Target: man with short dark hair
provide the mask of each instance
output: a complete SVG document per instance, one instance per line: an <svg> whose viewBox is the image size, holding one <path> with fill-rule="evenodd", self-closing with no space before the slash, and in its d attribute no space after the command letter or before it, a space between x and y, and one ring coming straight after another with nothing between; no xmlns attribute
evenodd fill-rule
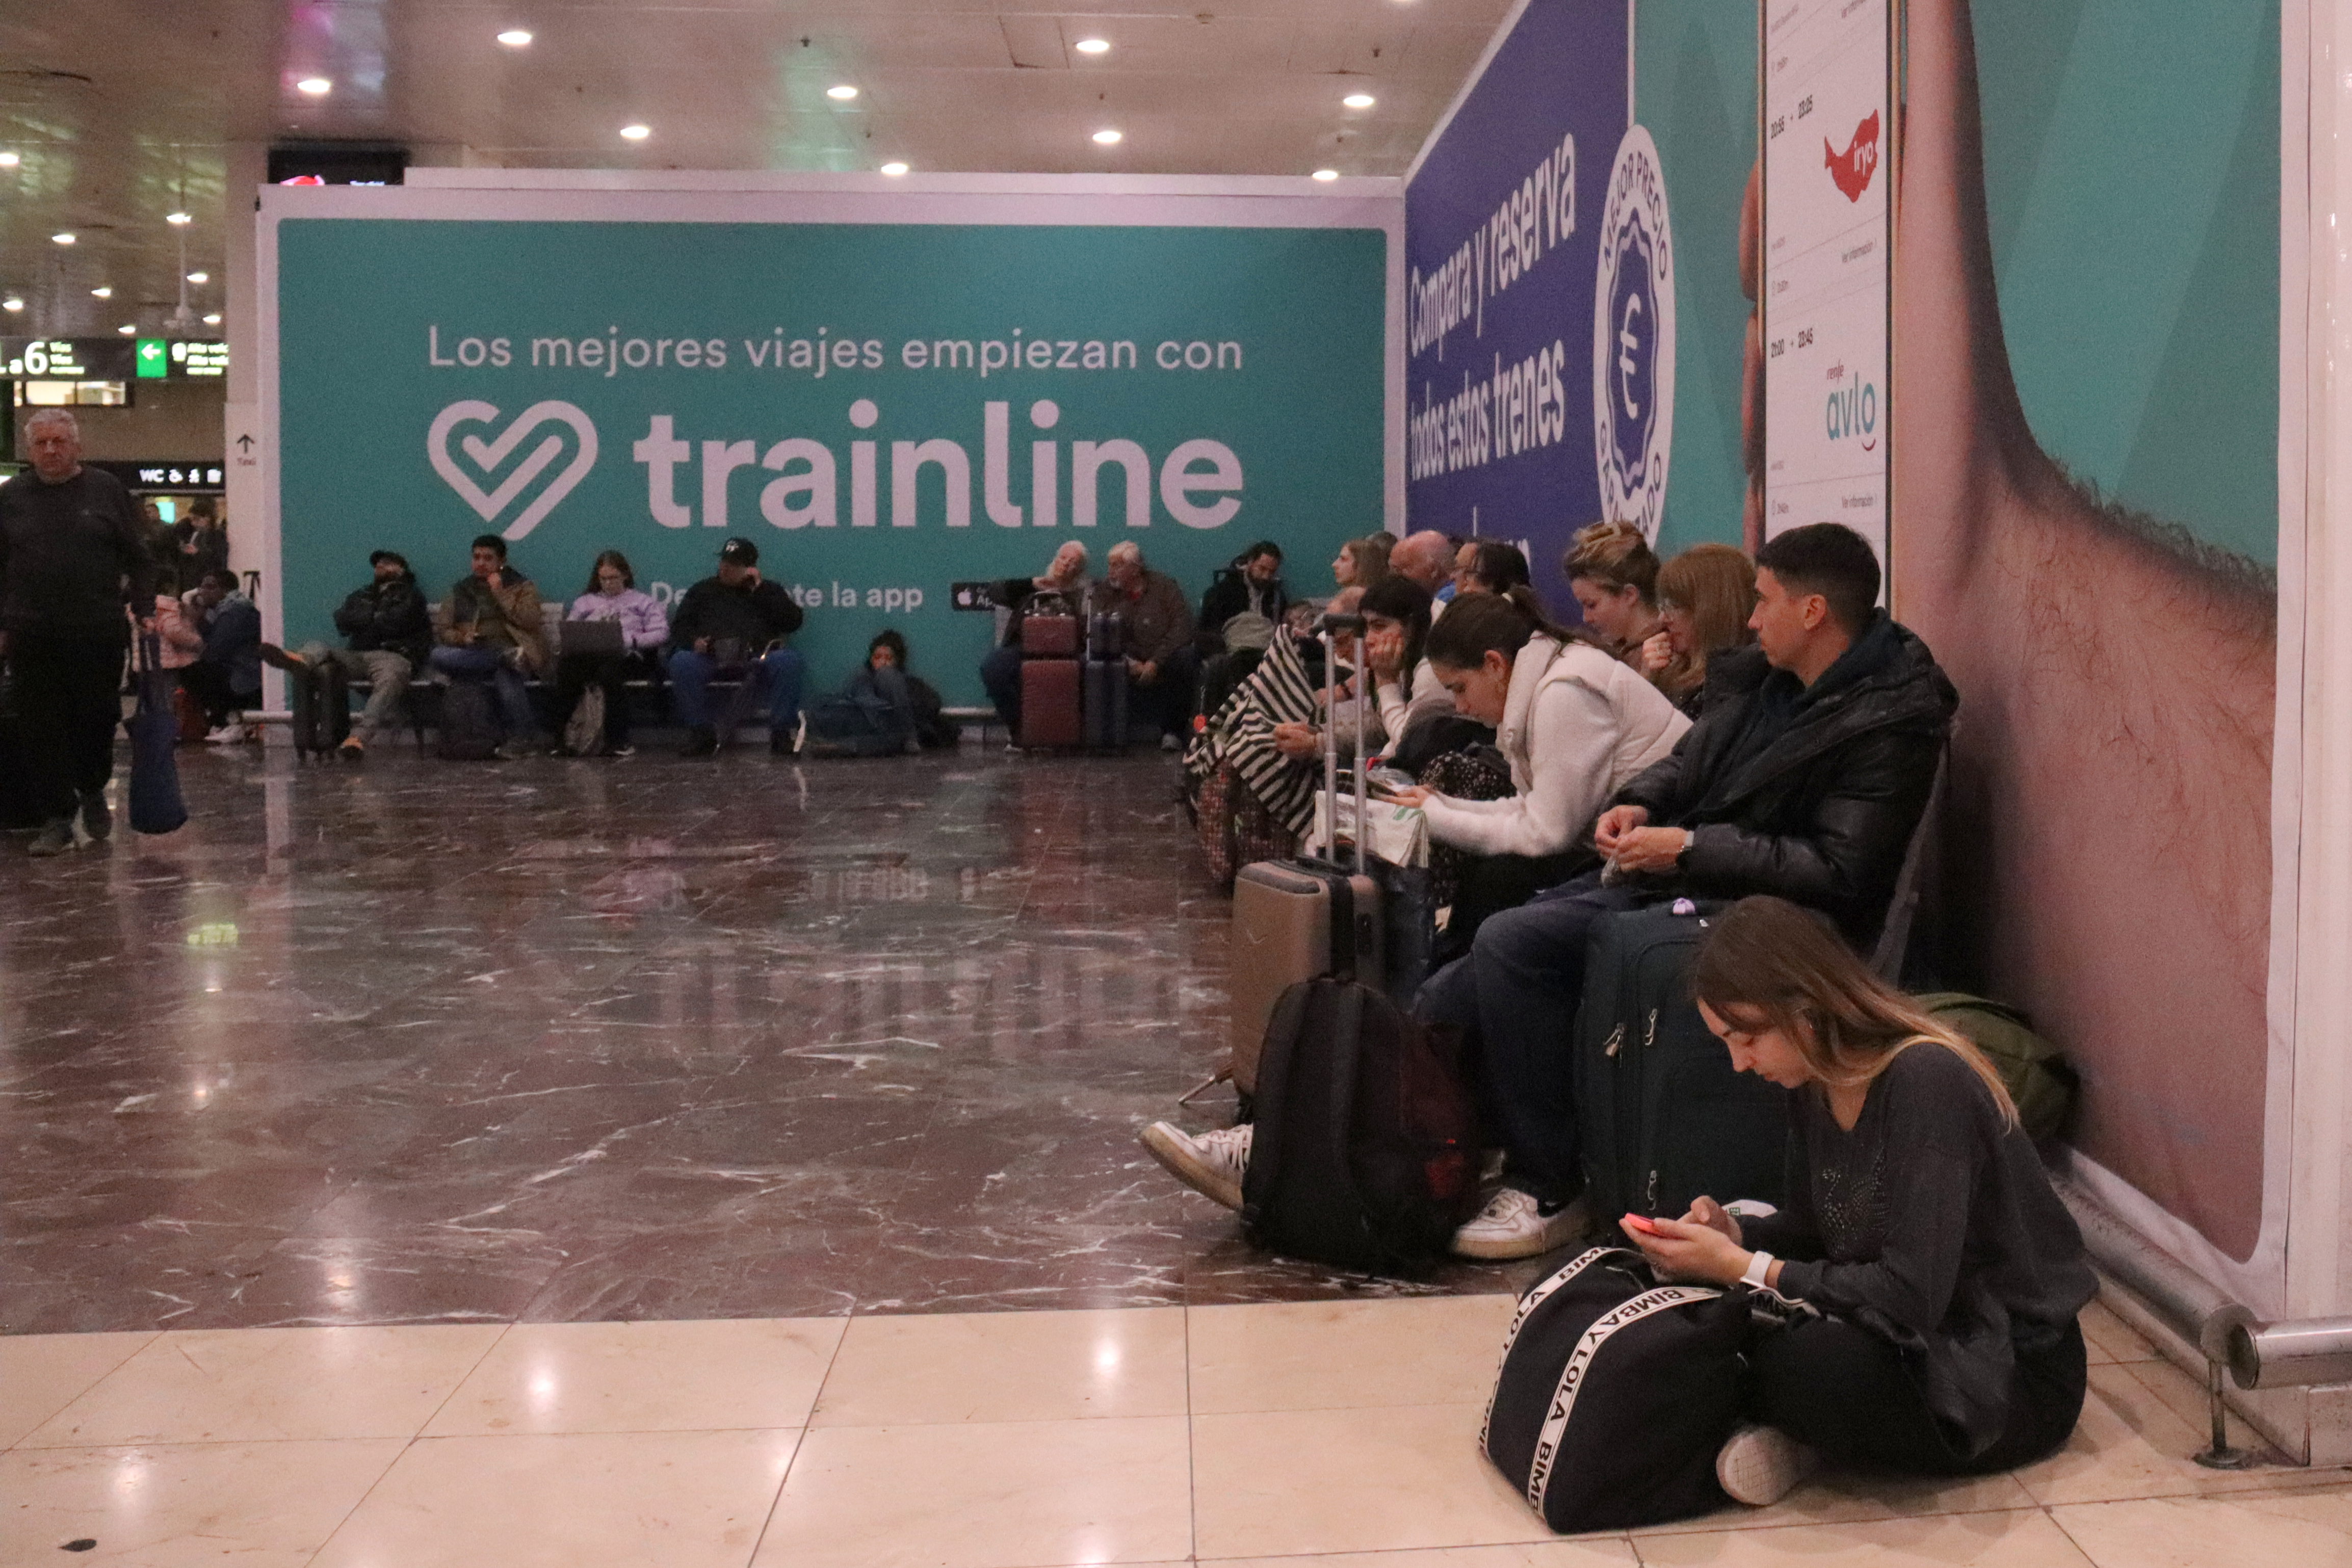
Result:
<svg viewBox="0 0 2352 1568"><path fill-rule="evenodd" d="M1271 623L1280 623L1289 602L1281 574L1283 554L1277 543L1264 539L1249 546L1230 566L1220 570L1202 597L1198 624L1203 636L1216 638L1219 651L1223 648L1222 631L1227 622L1239 614L1255 613Z"/></svg>
<svg viewBox="0 0 2352 1568"><path fill-rule="evenodd" d="M103 792L113 766L113 734L121 719L121 681L131 626L126 603L143 631L153 626L153 567L137 512L122 485L110 475L83 467L79 423L68 410L51 407L33 412L25 426L33 468L0 484L0 644L13 674L30 795L44 821L29 852L48 857L77 847L77 832L97 840L110 834L111 817Z"/></svg>
<svg viewBox="0 0 2352 1568"><path fill-rule="evenodd" d="M367 744L395 722L415 672L424 666L431 651L432 632L429 609L404 557L396 552L378 549L369 555L372 582L352 592L333 615L334 625L347 638L347 647L335 649L318 640L305 646L295 663L315 667L331 660L341 666L348 678L370 682L370 697L355 726L340 744L346 760L362 760Z"/></svg>
<svg viewBox="0 0 2352 1568"><path fill-rule="evenodd" d="M759 551L751 540L730 537L721 548L716 574L691 586L670 619L672 650L668 667L677 716L688 731L681 754L689 757L711 756L719 750L719 736L708 693L710 680L724 673L745 680L747 701L767 698L771 752L782 755L798 754L805 734L799 703L805 667L802 656L783 642L803 624L803 612L790 592L778 584L763 581L758 569Z"/></svg>
<svg viewBox="0 0 2352 1568"><path fill-rule="evenodd" d="M542 605L532 580L508 564L507 544L498 533L484 533L471 542L471 573L455 584L441 605L440 645L430 651L429 667L446 679L489 680L496 694L506 731L497 755L509 761L545 751L530 701L527 680L547 663Z"/></svg>

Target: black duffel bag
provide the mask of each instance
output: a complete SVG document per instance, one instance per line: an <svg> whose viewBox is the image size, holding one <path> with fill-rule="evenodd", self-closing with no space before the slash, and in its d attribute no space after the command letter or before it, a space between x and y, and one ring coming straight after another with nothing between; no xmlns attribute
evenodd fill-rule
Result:
<svg viewBox="0 0 2352 1568"><path fill-rule="evenodd" d="M1507 1333L1503 1359L1482 1432L1482 1450L1551 1528L1561 1533L1619 1529L1690 1517L1726 1504L1714 1470L1717 1453L1739 1420L1740 1358L1748 1336L1748 1291L1659 1283L1641 1254L1629 1248L1600 1247L1586 1252L1527 1291Z"/></svg>

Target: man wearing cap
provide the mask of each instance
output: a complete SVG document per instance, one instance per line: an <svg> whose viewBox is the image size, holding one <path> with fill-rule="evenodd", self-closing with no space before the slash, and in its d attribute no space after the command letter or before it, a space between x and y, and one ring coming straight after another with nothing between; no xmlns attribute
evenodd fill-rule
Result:
<svg viewBox="0 0 2352 1568"><path fill-rule="evenodd" d="M720 746L709 693L710 680L722 675L740 678L746 684L745 704L765 696L770 720L771 750L777 754L796 754L803 735L800 702L804 661L783 642L803 625L802 608L782 585L763 581L758 570L758 547L748 539L731 538L721 548L716 574L692 585L671 616L671 653L668 667L677 715L688 731L681 756L711 756Z"/></svg>
<svg viewBox="0 0 2352 1568"><path fill-rule="evenodd" d="M351 593L333 615L333 622L349 645L339 649L313 640L286 664L316 667L331 659L341 666L349 679L370 682L370 698L353 730L340 746L346 760L360 761L369 742L394 725L415 671L423 666L433 646L430 612L406 561L396 552L378 549L369 556L373 580Z"/></svg>

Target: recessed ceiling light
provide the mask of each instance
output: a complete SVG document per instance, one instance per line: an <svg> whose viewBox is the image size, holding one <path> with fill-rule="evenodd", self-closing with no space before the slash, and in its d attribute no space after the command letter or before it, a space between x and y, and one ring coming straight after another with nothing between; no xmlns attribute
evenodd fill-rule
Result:
<svg viewBox="0 0 2352 1568"><path fill-rule="evenodd" d="M186 226L193 221L192 215L184 211L176 211L166 215L166 222L175 226Z"/></svg>
<svg viewBox="0 0 2352 1568"><path fill-rule="evenodd" d="M118 332L123 335L136 335L138 330L135 323L126 323L117 328Z"/></svg>
<svg viewBox="0 0 2352 1568"><path fill-rule="evenodd" d="M1115 129L1106 129L1096 131L1092 135L1092 140L1097 143L1107 145L1118 143L1123 139L1122 132Z"/></svg>
<svg viewBox="0 0 2352 1568"><path fill-rule="evenodd" d="M0 151L0 167L12 168L19 166L21 163L21 154L12 151Z"/></svg>
<svg viewBox="0 0 2352 1568"><path fill-rule="evenodd" d="M1377 100L1371 94L1362 92L1350 93L1342 99L1342 103L1347 107L1359 110L1371 108Z"/></svg>
<svg viewBox="0 0 2352 1568"><path fill-rule="evenodd" d="M909 165L903 162L893 162L881 165L879 172L887 176L898 177L906 175L909 171Z"/></svg>
<svg viewBox="0 0 2352 1568"><path fill-rule="evenodd" d="M103 300L111 298L113 291L110 286L101 286L90 289L93 297Z"/></svg>
<svg viewBox="0 0 2352 1568"><path fill-rule="evenodd" d="M210 281L208 272L197 271L186 275L188 282L201 284Z"/></svg>
<svg viewBox="0 0 2352 1568"><path fill-rule="evenodd" d="M60 232L52 235L53 243L62 246L70 246L76 242L77 237L73 232Z"/></svg>
<svg viewBox="0 0 2352 1568"><path fill-rule="evenodd" d="M527 30L516 28L500 32L496 37L498 42L509 47L522 47L531 43L533 35Z"/></svg>
<svg viewBox="0 0 2352 1568"><path fill-rule="evenodd" d="M217 326L221 324L223 318L221 314L215 312L205 315L202 319L205 325Z"/></svg>
<svg viewBox="0 0 2352 1568"><path fill-rule="evenodd" d="M643 141L651 135L650 127L643 123L632 123L620 128L619 134L623 139L633 141Z"/></svg>
<svg viewBox="0 0 2352 1568"><path fill-rule="evenodd" d="M0 301L0 309L13 312L24 310L24 302L22 299L12 295Z"/></svg>
<svg viewBox="0 0 2352 1568"><path fill-rule="evenodd" d="M1328 168L1315 170L1311 177L1316 180L1325 182L1334 181L1339 177L1339 170Z"/></svg>
<svg viewBox="0 0 2352 1568"><path fill-rule="evenodd" d="M826 94L829 98L838 101L845 101L856 99L859 94L859 89L854 85L844 83L829 87L826 90Z"/></svg>
<svg viewBox="0 0 2352 1568"><path fill-rule="evenodd" d="M1078 52L1090 55L1098 55L1108 52L1111 46L1108 40L1100 37L1087 37L1076 41L1074 47Z"/></svg>
<svg viewBox="0 0 2352 1568"><path fill-rule="evenodd" d="M331 90L332 85L331 80L322 77L309 77L296 82L297 90L308 96L316 97L324 96Z"/></svg>

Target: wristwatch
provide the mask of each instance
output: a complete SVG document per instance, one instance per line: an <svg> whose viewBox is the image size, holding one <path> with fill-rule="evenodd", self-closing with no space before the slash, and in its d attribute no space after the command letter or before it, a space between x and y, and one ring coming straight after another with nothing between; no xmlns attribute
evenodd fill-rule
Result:
<svg viewBox="0 0 2352 1568"><path fill-rule="evenodd" d="M1684 844L1677 852L1673 864L1675 871L1682 871L1686 869L1687 858L1696 843L1696 834L1694 829L1685 828L1685 837Z"/></svg>
<svg viewBox="0 0 2352 1568"><path fill-rule="evenodd" d="M1753 1253L1739 1282L1756 1289L1767 1289L1769 1270L1774 1261L1773 1255L1759 1249Z"/></svg>

